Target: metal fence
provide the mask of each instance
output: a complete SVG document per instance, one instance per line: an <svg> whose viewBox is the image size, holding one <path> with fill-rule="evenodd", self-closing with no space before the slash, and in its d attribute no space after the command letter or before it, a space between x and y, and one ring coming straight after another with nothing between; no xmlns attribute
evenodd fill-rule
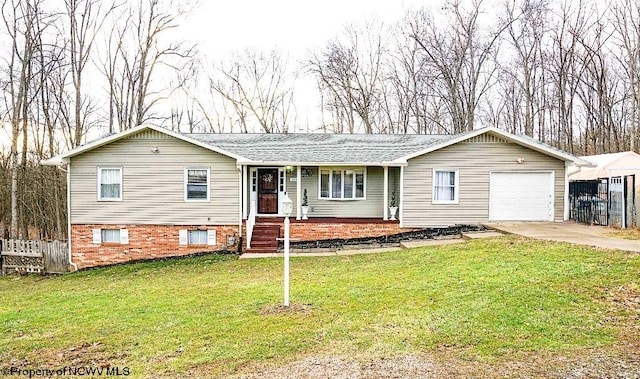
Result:
<svg viewBox="0 0 640 379"><path fill-rule="evenodd" d="M0 246L0 253L2 260L2 276L11 273L64 273L68 271L69 265L68 246L66 242L56 241L18 240L2 239Z"/></svg>
<svg viewBox="0 0 640 379"><path fill-rule="evenodd" d="M581 223L595 225L608 225L608 180L602 179L603 180L575 181L570 183L569 199L570 201L570 219L574 220Z"/></svg>
<svg viewBox="0 0 640 379"><path fill-rule="evenodd" d="M626 228L636 226L637 220L635 201L635 175L599 179L595 180L575 181L571 182L569 188L570 212L570 219L584 224L610 226Z"/></svg>

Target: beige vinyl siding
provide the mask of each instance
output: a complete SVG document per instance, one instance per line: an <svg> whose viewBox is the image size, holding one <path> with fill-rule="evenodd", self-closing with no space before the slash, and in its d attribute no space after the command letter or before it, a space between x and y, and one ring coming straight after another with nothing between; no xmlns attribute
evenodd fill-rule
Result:
<svg viewBox="0 0 640 379"><path fill-rule="evenodd" d="M308 190L309 217L348 217L379 218L383 217L383 167L367 167L366 172L366 200L331 200L318 198L318 193L319 167L309 167L313 173L310 177L302 177L301 192L301 196L304 192L304 188ZM295 205L297 200L296 193L296 181L290 181L290 178L296 178L295 170L287 174L286 181L287 191L294 204L294 215L295 213ZM350 169L358 167L341 167L335 169ZM390 184L390 193L392 188Z"/></svg>
<svg viewBox="0 0 640 379"><path fill-rule="evenodd" d="M74 157L71 161L71 224L161 224L184 225L226 225L238 223L239 210L238 199L239 194L238 181L239 176L235 160L231 158L154 131L145 131L129 138L123 139ZM184 197L184 172L185 168L210 168L210 202L185 202ZM122 187L123 200L106 202L97 200L97 167L122 167L123 182ZM158 147L159 153L155 154L151 152L152 147Z"/></svg>
<svg viewBox="0 0 640 379"><path fill-rule="evenodd" d="M555 180L554 187L554 212L556 220L563 220L565 162L516 144L485 139L478 142L462 142L409 160L404 172L404 194L403 227L418 227L447 226L457 224L475 224L489 221L489 188L491 171L553 171ZM459 169L459 204L432 204L432 183L434 169ZM516 161L516 157L522 157L525 162L519 165Z"/></svg>

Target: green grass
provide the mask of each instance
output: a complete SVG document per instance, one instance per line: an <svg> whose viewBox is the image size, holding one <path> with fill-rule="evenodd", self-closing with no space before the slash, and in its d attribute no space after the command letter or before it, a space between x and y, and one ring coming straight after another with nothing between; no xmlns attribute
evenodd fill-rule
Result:
<svg viewBox="0 0 640 379"><path fill-rule="evenodd" d="M594 250L589 248L506 237L457 245L424 248L375 255L293 258L291 265L291 298L294 303L310 304L311 312L261 315L261 308L282 302L282 259L239 260L231 256L210 256L174 261L134 264L80 272L57 277L12 277L0 279L0 366L19 361L30 366L108 361L112 366L131 366L135 376L180 373L198 366L214 372L229 372L244 363L312 354L347 354L394 355L449 347L458 348L470 359L492 360L516 352L561 351L614 344L619 333L619 326L606 320L625 314L625 310L610 306L609 293L620 287L639 291L640 255Z"/></svg>

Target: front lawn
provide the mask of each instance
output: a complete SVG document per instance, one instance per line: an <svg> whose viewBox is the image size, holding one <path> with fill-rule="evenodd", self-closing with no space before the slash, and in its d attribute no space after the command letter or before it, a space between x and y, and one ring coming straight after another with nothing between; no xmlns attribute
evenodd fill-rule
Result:
<svg viewBox="0 0 640 379"><path fill-rule="evenodd" d="M291 300L297 306L290 312L280 312L276 305L282 301L282 259L239 260L232 256L210 256L174 261L134 264L80 272L57 277L9 277L0 279L0 367L17 366L36 368L86 365L130 367L134 377L167 375L194 372L199 376L224 375L257 362L283 362L305 356L334 356L357 354L381 357L446 349L466 359L492 363L510 355L543 352L570 352L588 348L613 346L628 338L629 330L637 330L639 309L627 306L621 299L640 299L640 255L599 250L556 243L506 237L497 239L371 255L294 258L291 264Z"/></svg>

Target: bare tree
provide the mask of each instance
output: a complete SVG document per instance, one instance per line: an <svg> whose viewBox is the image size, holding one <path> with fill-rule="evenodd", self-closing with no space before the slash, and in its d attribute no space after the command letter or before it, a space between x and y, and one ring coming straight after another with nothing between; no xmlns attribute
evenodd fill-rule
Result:
<svg viewBox="0 0 640 379"><path fill-rule="evenodd" d="M255 122L262 132L270 133L287 130L289 120L294 117L293 106L293 85L289 78L289 72L287 66L287 60L276 49L268 53L252 50L247 50L241 55L237 55L228 63L221 63L213 75L209 79L211 92L219 96L227 105L224 109L233 108L233 112L226 115L232 117L239 125L242 132L253 130L251 123Z"/></svg>
<svg viewBox="0 0 640 379"><path fill-rule="evenodd" d="M383 38L384 34L384 25L372 21L361 29L354 26L346 28L342 38L338 37L331 40L321 53L315 55L310 59L308 66L311 72L316 76L325 99L325 105L331 113L336 124L334 131L343 131L345 127L349 133L353 133L361 129L366 133L380 132L384 127L380 125L379 119L384 101L382 85L384 59L386 47L386 43Z"/></svg>
<svg viewBox="0 0 640 379"><path fill-rule="evenodd" d="M92 111L91 99L84 94L83 87L83 74L90 59L95 40L108 15L115 9L115 5L107 5L107 10L102 10L105 2L100 0L65 0L66 15L69 21L69 61L74 95L73 100L73 120L67 119L69 130L72 124L74 132L71 141L73 147L80 145L87 130L86 115Z"/></svg>
<svg viewBox="0 0 640 379"><path fill-rule="evenodd" d="M492 30L482 30L481 25L481 14L482 0L472 0L470 9L465 9L460 0L448 0L443 9L446 13L442 16L450 22L446 27L438 27L434 21L433 15L421 10L412 24L412 37L420 46L428 62L438 74L438 79L442 84L436 88L443 91L439 94L447 103L451 119L452 127L450 131L455 133L473 129L479 102L490 89L496 68L494 61L499 37L508 25L500 24Z"/></svg>
<svg viewBox="0 0 640 379"><path fill-rule="evenodd" d="M166 38L170 31L178 27L178 21L187 11L181 8L168 9L168 5L158 0L140 0L122 13L114 12L115 18L114 25L108 38L107 51L101 59L101 70L107 79L110 102L110 131L115 131L114 118L117 122L119 130L129 129L155 117L152 110L160 102L168 99L178 87L170 88L154 82L154 78L160 73L168 76L180 71L193 58L195 46L188 46L182 41L170 41Z"/></svg>
<svg viewBox="0 0 640 379"><path fill-rule="evenodd" d="M6 83L3 89L6 110L11 126L11 139L10 162L11 204L10 208L11 220L9 234L10 238L17 238L19 231L19 211L18 204L19 198L18 177L19 173L18 156L18 139L22 132L23 142L23 154L27 154L24 150L24 144L28 143L27 134L28 121L27 117L31 94L30 89L34 56L37 40L35 36L37 33L35 20L38 16L39 2L10 0L5 0L2 5L2 15L5 27L10 39L11 49L9 56L5 58L7 76Z"/></svg>
<svg viewBox="0 0 640 379"><path fill-rule="evenodd" d="M620 53L617 55L623 69L624 77L628 87L628 109L630 109L630 118L628 127L630 135L629 142L629 149L637 151L640 151L640 39L640 4L634 0L619 0L614 3L612 7L612 19L613 25L616 31L615 39Z"/></svg>

